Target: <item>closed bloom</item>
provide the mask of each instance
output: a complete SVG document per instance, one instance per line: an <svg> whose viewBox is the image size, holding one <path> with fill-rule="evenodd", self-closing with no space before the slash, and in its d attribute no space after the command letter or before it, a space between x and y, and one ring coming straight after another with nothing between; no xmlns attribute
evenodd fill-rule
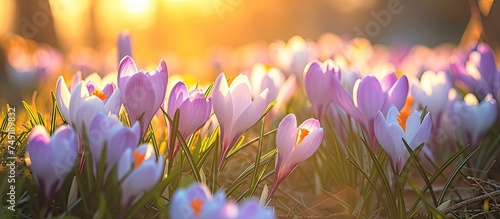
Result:
<svg viewBox="0 0 500 219"><path fill-rule="evenodd" d="M387 153L390 158L393 169L396 173L400 173L404 166L409 156L409 153L406 148L402 139L406 141L411 149L415 150L420 144L425 143L430 136L432 127L432 121L429 113L426 114L421 124L420 121L421 113L415 111L409 115L406 111L399 112L396 106L391 106L386 117L379 111L375 119L375 132L376 138L382 147Z"/></svg>
<svg viewBox="0 0 500 219"><path fill-rule="evenodd" d="M334 76L340 81L340 69L335 64L332 60L328 60L323 63L317 61L313 61L309 63L304 72L304 84L307 96L311 102L313 111L315 116L321 120L325 115L330 104L333 100L334 92L328 92L334 86L339 86L334 84Z"/></svg>
<svg viewBox="0 0 500 219"><path fill-rule="evenodd" d="M427 106L428 111L430 112L433 118L434 127L438 127L440 119L444 111L448 105L448 95L451 88L451 84L445 72L441 71L436 73L432 71L425 71L422 75L419 83L414 83L411 89L414 100L422 106Z"/></svg>
<svg viewBox="0 0 500 219"><path fill-rule="evenodd" d="M48 204L53 195L60 189L67 175L71 172L76 161L78 146L77 136L71 127L67 125L63 125L58 127L51 138L43 126L35 126L32 130L27 144L28 160L29 160L28 164L35 182L40 189L42 193L41 197L44 204Z"/></svg>
<svg viewBox="0 0 500 219"><path fill-rule="evenodd" d="M220 191L212 195L208 188L203 184L195 183L184 189L178 189L173 195L169 208L170 218L177 219L189 219L194 218L198 219L225 218L229 219L232 218L237 218L238 214L238 208L236 204L226 200L226 196L224 192Z"/></svg>
<svg viewBox="0 0 500 219"><path fill-rule="evenodd" d="M269 90L265 89L259 96L252 101L252 94L249 81L246 75L238 75L232 82L229 88L225 75L223 73L218 76L214 85L212 95L214 112L220 125L220 133L222 145L222 151L220 155L219 170L221 170L224 160L229 151L235 144L239 137L259 120L262 116L269 103Z"/></svg>
<svg viewBox="0 0 500 219"><path fill-rule="evenodd" d="M212 103L210 98L206 98L203 91L200 89L196 89L189 92L188 93L186 85L182 82L178 82L172 89L168 102L167 114L173 119L176 111L178 108L180 115L178 129L184 139L186 139L204 124L206 123L210 116L212 108ZM174 147L173 155L169 155L169 159L173 159L180 146L178 142L177 142ZM170 138L175 138L175 136L170 136Z"/></svg>
<svg viewBox="0 0 500 219"><path fill-rule="evenodd" d="M378 111L382 111L385 115L391 105L395 105L397 109L401 109L405 103L408 92L408 81L407 77L403 75L398 79L395 73L388 74L380 81L373 76L369 75L360 80L358 79L354 85L352 98L340 84L339 80L334 77L335 86L333 86L334 97L334 101L341 106L342 109L357 121L359 122L367 134L370 146L375 150L376 142L373 123Z"/></svg>
<svg viewBox="0 0 500 219"><path fill-rule="evenodd" d="M138 121L131 127L127 127L120 123L117 116L113 114L108 116L102 113L98 113L94 118L90 125L88 133L87 133L90 149L94 163L94 170L97 170L97 167L104 162L106 166L104 177L106 179L108 175L126 149L132 149L136 148L140 140L140 129ZM100 160L105 144L107 148L105 160ZM97 175L96 171L93 172Z"/></svg>
<svg viewBox="0 0 500 219"><path fill-rule="evenodd" d="M165 62L161 60L157 70L153 72L147 72L143 70L138 71L134 61L130 56L126 56L121 62L118 72L118 86L123 92L122 97L123 105L127 111L130 123L132 124L139 120L141 131L141 135L145 135L149 124L155 114L165 99L165 95L168 78L167 66Z"/></svg>
<svg viewBox="0 0 500 219"><path fill-rule="evenodd" d="M122 60L124 57L128 56L132 57L132 50L130 34L126 31L124 31L119 33L117 41L118 59L118 61Z"/></svg>
<svg viewBox="0 0 500 219"><path fill-rule="evenodd" d="M304 68L308 62L316 57L316 52L313 46L308 42L299 36L292 36L286 44L282 41L276 42L270 45L271 58L274 63L288 75L295 75L302 79L302 75Z"/></svg>
<svg viewBox="0 0 500 219"><path fill-rule="evenodd" d="M323 139L323 128L321 128L318 120L312 118L304 121L298 128L295 114L287 114L279 124L276 136L276 144L278 151L276 163L275 179L270 189L267 200L271 198L277 187L281 182L285 178L301 163L313 155L319 147Z"/></svg>
<svg viewBox="0 0 500 219"><path fill-rule="evenodd" d="M162 155L159 155L158 160L156 160L153 147L148 144L143 144L135 149L127 148L120 158L117 170L118 178L121 182L120 186L121 188L121 209L125 212L146 193L150 191L162 177L164 166L164 160Z"/></svg>
<svg viewBox="0 0 500 219"><path fill-rule="evenodd" d="M463 101L457 100L452 103L451 112L452 119L454 119L458 127L454 127L462 132L463 139L465 144L470 144L471 148L477 147L480 140L489 128L493 125L496 120L498 108L497 107L497 101L493 98L491 94L488 95L479 103L477 99L474 95L469 93L465 96Z"/></svg>
<svg viewBox="0 0 500 219"><path fill-rule="evenodd" d="M90 123L98 112L101 112L107 114L118 114L121 104L121 91L112 83L108 83L102 88L97 84L91 81L86 82L82 81L78 82L72 91L70 92L62 76L60 76L57 82L56 89L56 97L59 110L67 122L75 127L76 131L80 134L82 134L84 124L88 130Z"/></svg>

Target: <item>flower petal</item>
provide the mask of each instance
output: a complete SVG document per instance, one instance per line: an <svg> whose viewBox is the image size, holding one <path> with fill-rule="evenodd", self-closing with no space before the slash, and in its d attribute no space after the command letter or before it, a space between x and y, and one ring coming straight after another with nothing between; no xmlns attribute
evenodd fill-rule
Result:
<svg viewBox="0 0 500 219"><path fill-rule="evenodd" d="M127 85L129 80L132 76L138 72L136 65L133 59L129 56L125 56L120 62L120 64L118 70L118 87L122 88L123 90Z"/></svg>
<svg viewBox="0 0 500 219"><path fill-rule="evenodd" d="M359 86L356 95L358 109L361 114L365 119L374 118L379 110L381 110L386 98L385 94L382 91L379 81L373 76L369 75L364 77L359 84Z"/></svg>
<svg viewBox="0 0 500 219"><path fill-rule="evenodd" d="M283 161L287 160L294 147L297 133L297 123L296 118L294 114L289 114L283 118L278 127L276 135L276 146L278 150L278 156L276 160L276 169L281 169Z"/></svg>
<svg viewBox="0 0 500 219"><path fill-rule="evenodd" d="M58 79L56 86L56 94L57 104L60 111L65 120L71 123L71 119L70 115L69 110L71 95L62 75Z"/></svg>

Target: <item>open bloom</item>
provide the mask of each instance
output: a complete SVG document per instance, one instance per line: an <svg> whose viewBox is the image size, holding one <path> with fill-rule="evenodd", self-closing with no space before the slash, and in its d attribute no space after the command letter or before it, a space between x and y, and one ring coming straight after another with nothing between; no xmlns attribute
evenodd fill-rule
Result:
<svg viewBox="0 0 500 219"><path fill-rule="evenodd" d="M200 89L196 89L188 92L185 84L181 80L172 89L168 102L167 113L172 120L177 109L179 109L179 125L178 129L184 139L186 139L204 124L206 123L210 116L212 108L212 103L210 98L206 98L202 90ZM168 156L171 161L179 149L181 145L177 142L175 143L173 154ZM174 138L177 136L170 136L170 138ZM169 136L171 132L169 131Z"/></svg>
<svg viewBox="0 0 500 219"><path fill-rule="evenodd" d="M267 199L269 200L280 183L285 178L301 163L313 155L319 147L323 139L323 128L321 128L318 120L312 118L305 121L297 128L297 122L294 114L287 114L279 124L276 136L276 145L278 150L278 154L276 160L276 164L275 179L271 187Z"/></svg>
<svg viewBox="0 0 500 219"><path fill-rule="evenodd" d="M451 110L451 118L455 121L456 127L454 127L462 132L463 139L465 144L470 144L471 148L477 147L481 138L494 123L497 116L497 101L493 98L491 94L488 95L479 103L477 99L474 95L469 93L465 96L463 101L457 100L452 103Z"/></svg>
<svg viewBox="0 0 500 219"><path fill-rule="evenodd" d="M127 127L120 123L117 116L113 114L108 116L102 113L98 113L92 121L87 134L88 140L94 163L94 170L97 170L97 167L104 162L106 166L104 177L106 179L108 175L126 149L134 149L139 144L140 138L140 128L137 121L132 127ZM103 149L106 144L106 155L105 160L100 160ZM96 171L93 172L97 175Z"/></svg>
<svg viewBox="0 0 500 219"><path fill-rule="evenodd" d="M396 173L400 173L404 166L410 154L407 150L402 139L406 141L411 149L415 150L420 144L425 143L430 136L432 127L432 121L429 113L426 114L422 122L420 122L421 113L415 111L409 115L407 112L400 112L395 106L391 106L386 117L379 111L375 119L375 134L378 141L382 147L387 153L391 159L391 162L393 169Z"/></svg>
<svg viewBox="0 0 500 219"><path fill-rule="evenodd" d="M35 126L32 130L27 144L28 160L29 160L28 164L35 182L40 189L42 193L41 197L44 204L48 204L51 198L61 187L66 177L72 171L75 161L76 161L78 145L77 136L71 127L67 125L63 125L58 127L51 138L43 126Z"/></svg>
<svg viewBox="0 0 500 219"><path fill-rule="evenodd" d="M112 83L108 83L102 88L97 84L91 81L86 82L82 81L78 82L71 92L68 88L62 76L60 76L56 85L56 97L59 110L68 123L74 126L76 130L79 134L82 134L84 124L88 130L90 123L98 112L101 112L107 114L118 114L121 106L121 91ZM74 80L72 84L74 86Z"/></svg>
<svg viewBox="0 0 500 219"><path fill-rule="evenodd" d="M121 188L121 209L126 211L146 193L150 191L162 177L164 166L164 160L162 155L159 155L158 160L156 160L153 147L148 144L143 144L135 149L127 148L121 157L119 161L117 175L118 173L118 178L121 182L120 186Z"/></svg>
<svg viewBox="0 0 500 219"><path fill-rule="evenodd" d="M414 83L411 89L414 100L422 106L427 106L428 111L430 112L433 118L434 127L438 127L441 116L448 105L448 98L449 92L451 88L451 84L447 77L446 73L442 71L436 73L432 71L425 71L422 75L419 83Z"/></svg>
<svg viewBox="0 0 500 219"><path fill-rule="evenodd" d="M260 206L258 200L254 198L244 201L239 208L234 202L226 200L226 196L224 191L219 191L212 196L212 195L206 185L198 183L193 183L188 188L175 190L170 205L170 218L177 219L189 218L204 219L220 218L235 219L271 219L275 217L271 209Z"/></svg>
<svg viewBox="0 0 500 219"><path fill-rule="evenodd" d="M219 160L219 170L222 168L223 162L230 149L234 146L239 137L259 120L262 116L269 103L269 90L265 89L259 96L252 101L252 94L250 84L246 75L238 75L232 82L229 88L225 75L223 73L218 76L214 85L212 95L214 112L220 125L220 133L222 145L222 151Z"/></svg>
<svg viewBox="0 0 500 219"><path fill-rule="evenodd" d="M165 99L166 88L168 79L168 75L166 63L162 60L160 62L156 71L152 72L147 72L143 70L138 71L134 61L130 56L127 56L121 60L118 72L118 86L123 92L122 97L123 105L127 111L130 123L132 124L139 120L142 134L143 136L146 132L149 124L155 114Z"/></svg>
<svg viewBox="0 0 500 219"><path fill-rule="evenodd" d="M354 86L352 98L340 84L339 80L335 76L334 78L335 86L333 86L334 98L335 103L339 104L350 116L360 123L367 134L370 146L374 150L376 146L376 140L374 132L374 120L379 110L384 114L386 113L391 105L395 105L396 109L401 109L405 103L408 92L408 81L407 77L403 75L398 79L395 73L388 74L380 81L373 76L369 75L360 80L357 80Z"/></svg>
<svg viewBox="0 0 500 219"><path fill-rule="evenodd" d="M325 115L330 104L333 100L334 92L326 92L331 90L333 86L337 86L334 83L334 76L340 80L340 69L335 64L332 60L328 60L323 63L317 61L313 61L309 63L304 72L304 84L307 96L311 102L314 114L317 118L321 120Z"/></svg>

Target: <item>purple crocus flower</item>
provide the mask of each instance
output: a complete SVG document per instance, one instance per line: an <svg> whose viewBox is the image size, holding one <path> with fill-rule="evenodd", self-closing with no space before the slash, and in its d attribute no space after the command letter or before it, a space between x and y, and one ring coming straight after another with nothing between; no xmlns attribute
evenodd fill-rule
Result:
<svg viewBox="0 0 500 219"><path fill-rule="evenodd" d="M219 191L212 196L209 189L203 184L195 183L184 189L178 189L173 195L169 208L170 218L177 219L197 218L198 219L221 218L238 218L238 208L235 203L225 200L226 196L223 191Z"/></svg>
<svg viewBox="0 0 500 219"><path fill-rule="evenodd" d="M156 71L152 72L147 72L143 70L138 71L134 61L130 56L127 56L122 59L118 72L118 86L122 91L122 101L124 106L127 111L130 123L140 122L141 131L141 135L145 135L149 124L155 114L163 102L165 96L168 78L168 73L166 64L162 59Z"/></svg>
<svg viewBox="0 0 500 219"><path fill-rule="evenodd" d="M407 142L409 147L414 151L420 144L425 143L430 136L432 127L432 121L429 113L426 114L422 122L420 122L421 113L415 111L409 115L404 113L400 113L398 109L393 105L389 110L386 117L379 111L375 119L375 135L382 148L386 151L391 160L392 167L395 173L400 173L404 166L410 154L408 152L402 140L403 139Z"/></svg>
<svg viewBox="0 0 500 219"><path fill-rule="evenodd" d="M477 99L473 94L470 93L464 96L464 100L455 100L451 106L451 116L455 123L456 128L462 132L463 140L465 144L470 144L471 148L477 147L480 140L486 132L494 123L498 113L497 101L489 94L479 103Z"/></svg>
<svg viewBox="0 0 500 219"><path fill-rule="evenodd" d="M396 109L401 109L405 102L408 92L408 81L407 77L403 75L398 79L395 73L387 74L379 83L379 80L373 76L369 75L360 80L358 79L354 85L352 98L340 84L339 80L334 76L334 86L332 86L334 94L334 101L341 106L341 108L353 118L361 124L368 136L368 142L374 151L376 146L376 141L373 124L378 111L386 113L391 105L395 105Z"/></svg>
<svg viewBox="0 0 500 219"><path fill-rule="evenodd" d="M304 121L298 128L297 125L297 121L294 114L287 114L279 124L276 136L276 146L278 150L278 154L276 160L276 164L275 179L269 191L267 199L271 198L277 187L299 164L313 155L319 147L323 139L323 131L318 120L312 118Z"/></svg>
<svg viewBox="0 0 500 219"><path fill-rule="evenodd" d="M306 67L304 73L304 84L307 96L311 102L314 114L317 118L321 120L325 115L330 104L333 100L334 92L325 92L331 90L333 86L335 86L333 77L336 77L340 81L340 69L332 60L328 60L322 63L315 61L310 62Z"/></svg>
<svg viewBox="0 0 500 219"><path fill-rule="evenodd" d="M156 160L152 145L144 144L135 149L127 148L119 160L117 171L119 181L121 181L120 187L121 189L121 205L122 213L125 213L128 209L161 180L164 168L164 160L162 155L159 155Z"/></svg>
<svg viewBox="0 0 500 219"><path fill-rule="evenodd" d="M218 76L214 85L212 95L214 112L220 125L220 136L222 144L222 151L219 160L219 171L221 170L225 158L229 151L235 144L240 136L257 122L262 116L269 103L269 92L267 88L256 98L252 102L252 94L250 84L246 75L238 75L232 82L229 88L225 75L223 73Z"/></svg>
<svg viewBox="0 0 500 219"><path fill-rule="evenodd" d="M61 187L66 177L72 170L76 160L78 147L78 143L77 136L72 128L67 125L63 125L58 127L51 138L43 126L35 126L32 130L28 139L27 148L27 160L29 160L28 164L35 182L40 189L42 193L41 197L44 204L47 205L52 197Z"/></svg>
<svg viewBox="0 0 500 219"><path fill-rule="evenodd" d="M117 163L123 152L127 149L134 149L139 144L140 138L140 127L138 121L131 127L127 127L120 123L117 116L113 114L108 116L102 113L98 113L94 118L90 125L87 135L91 153L94 163L94 172L97 176L96 168L104 162L106 166L104 177L106 179L112 169ZM100 160L105 144L107 147L105 160Z"/></svg>
<svg viewBox="0 0 500 219"><path fill-rule="evenodd" d="M206 98L202 90L200 89L196 89L188 92L185 84L181 81L174 85L169 97L168 104L167 113L172 120L178 108L180 112L179 119L179 125L178 129L184 139L186 139L204 124L206 123L210 116L212 109L212 103L210 98ZM172 155L169 154L169 160L172 160L180 147L180 144L176 141ZM168 138L175 138L175 136L171 136ZM169 136L171 132L169 131Z"/></svg>
<svg viewBox="0 0 500 219"><path fill-rule="evenodd" d="M475 48L467 54L465 58L459 58L455 57L451 59L450 70L458 86L468 92L476 94L480 99L484 98L487 94L491 93L495 99L497 99L498 91L500 84L500 74L497 68L496 61L493 51L487 44L479 43L476 48Z"/></svg>

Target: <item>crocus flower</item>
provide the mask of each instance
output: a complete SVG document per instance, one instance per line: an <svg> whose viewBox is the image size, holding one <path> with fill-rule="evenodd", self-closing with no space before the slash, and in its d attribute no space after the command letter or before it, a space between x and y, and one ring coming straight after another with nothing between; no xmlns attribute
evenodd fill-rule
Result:
<svg viewBox="0 0 500 219"><path fill-rule="evenodd" d="M452 116L455 121L455 128L460 130L466 144L469 143L472 149L478 146L479 141L486 132L494 123L496 118L498 109L497 106L497 101L493 98L491 94L487 95L480 104L474 95L469 93L465 96L463 101L459 100L454 101L451 106L451 112Z"/></svg>
<svg viewBox="0 0 500 219"><path fill-rule="evenodd" d="M138 121L131 127L127 127L120 123L117 116L113 114L108 116L102 113L98 113L94 118L90 125L88 133L87 133L90 149L94 163L94 174L97 175L96 168L104 162L106 166L104 176L105 180L112 169L117 163L123 152L127 149L134 149L139 144L140 138L140 129ZM104 145L107 147L105 160L100 160Z"/></svg>
<svg viewBox="0 0 500 219"><path fill-rule="evenodd" d="M442 71L436 73L432 71L425 71L422 75L419 83L414 83L411 89L414 100L421 106L427 106L427 110L432 114L433 118L434 127L439 127L439 122L443 113L446 108L448 104L448 96L451 86L451 84L447 77L446 73Z"/></svg>
<svg viewBox="0 0 500 219"><path fill-rule="evenodd" d="M420 144L425 143L430 136L432 127L432 121L429 113L426 114L422 122L420 123L421 113L415 111L409 115L407 112L399 112L398 108L393 105L389 110L386 117L379 111L375 119L375 132L376 138L382 147L387 153L390 158L393 169L396 173L400 173L404 166L410 154L408 152L404 144L403 139L407 142L409 147L414 151Z"/></svg>
<svg viewBox="0 0 500 219"><path fill-rule="evenodd" d="M127 31L124 31L119 33L117 41L118 58L117 60L119 61L123 59L124 57L128 56L132 57L132 49L130 35Z"/></svg>
<svg viewBox="0 0 500 219"><path fill-rule="evenodd" d="M119 161L117 170L118 178L121 182L120 186L121 190L121 208L124 213L147 192L159 182L162 177L164 166L164 160L162 155L159 155L156 160L152 145L144 144L135 149L127 148L123 153Z"/></svg>
<svg viewBox="0 0 500 219"><path fill-rule="evenodd" d="M262 116L269 103L269 90L265 89L259 96L252 101L252 94L250 84L246 75L238 75L232 82L229 88L225 75L223 73L218 76L214 85L212 95L214 112L220 125L220 136L222 144L222 149L219 160L219 170L221 170L226 156L231 148L233 147L241 135L258 121Z"/></svg>
<svg viewBox="0 0 500 219"><path fill-rule="evenodd" d="M251 73L251 82L253 94L254 98L258 97L260 93L266 89L269 89L269 100L272 101L276 100L276 103L271 112L275 115L279 110L283 110L285 103L289 101L293 94L295 90L296 79L295 75L290 75L285 81L285 77L279 69L272 67L268 69L262 64L257 64L253 66Z"/></svg>
<svg viewBox="0 0 500 219"><path fill-rule="evenodd" d="M270 189L267 199L271 198L277 187L300 163L312 156L319 147L323 139L323 128L321 128L318 120L312 118L304 121L297 129L297 121L294 114L287 114L279 124L276 136L276 146L278 150L278 154L276 160L276 164L275 179Z"/></svg>
<svg viewBox="0 0 500 219"><path fill-rule="evenodd" d="M491 93L496 100L500 83L500 74L497 69L496 60L493 51L487 44L480 43L464 58L459 58L455 57L451 58L451 62L450 69L456 83L467 92L475 93L479 98L483 98L490 93Z"/></svg>
<svg viewBox="0 0 500 219"><path fill-rule="evenodd" d="M121 91L112 84L108 84L101 90L95 83L80 81L74 88L71 93L66 84L63 77L61 75L57 81L56 90L56 96L58 107L62 115L69 124L73 125L78 133L82 134L83 124L88 129L90 123L98 112L101 112L107 114L118 114L121 104Z"/></svg>
<svg viewBox="0 0 500 219"><path fill-rule="evenodd" d="M203 91L200 89L196 89L188 92L185 84L181 80L172 89L168 102L167 113L172 120L177 109L179 109L179 125L178 129L184 139L186 139L205 123L206 123L210 116L212 108L212 103L210 98L206 98ZM169 154L169 160L172 160L180 147L180 144L176 141L172 155ZM174 138L177 136L171 136L169 138ZM171 132L169 131L169 136Z"/></svg>
<svg viewBox="0 0 500 219"><path fill-rule="evenodd" d="M325 92L331 90L334 85L334 76L340 80L340 71L339 67L335 65L332 60L328 60L323 63L317 61L313 61L309 63L304 72L304 84L307 96L311 102L314 114L317 118L321 120L325 115L330 104L333 100L334 92Z"/></svg>
<svg viewBox="0 0 500 219"><path fill-rule="evenodd" d="M369 75L360 80L357 80L355 85L354 85L352 98L340 84L339 80L334 76L334 82L335 86L332 87L334 94L334 101L338 104L353 118L361 124L368 136L369 144L374 151L376 146L376 141L373 124L378 111L382 111L385 115L392 103L397 109L401 109L405 102L408 92L408 79L403 75L398 79L395 73L391 73L386 75L379 83L378 79L373 76Z"/></svg>
<svg viewBox="0 0 500 219"><path fill-rule="evenodd" d="M212 196L209 189L203 184L195 183L184 189L178 189L173 195L169 208L170 218L177 219L194 218L198 219L221 218L237 218L238 214L238 208L236 204L226 200L226 196L223 191L219 191Z"/></svg>
<svg viewBox="0 0 500 219"><path fill-rule="evenodd" d="M156 71L152 72L147 72L143 70L138 71L134 61L130 56L126 56L121 62L118 72L118 86L123 92L122 97L123 105L127 111L130 123L140 122L141 132L143 136L146 132L149 124L155 114L165 99L165 95L168 78L168 73L166 64L162 59Z"/></svg>
<svg viewBox="0 0 500 219"><path fill-rule="evenodd" d="M51 198L61 187L66 177L72 170L76 160L78 147L78 143L77 136L71 127L67 125L63 125L58 127L51 138L43 126L35 126L32 130L27 144L28 160L29 160L28 164L35 182L40 189L42 193L41 197L44 204L48 204Z"/></svg>

